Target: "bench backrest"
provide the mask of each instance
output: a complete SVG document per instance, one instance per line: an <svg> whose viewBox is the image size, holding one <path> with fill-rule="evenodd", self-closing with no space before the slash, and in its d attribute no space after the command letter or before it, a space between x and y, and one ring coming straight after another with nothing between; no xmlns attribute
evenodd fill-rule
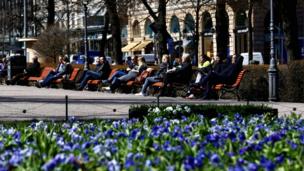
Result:
<svg viewBox="0 0 304 171"><path fill-rule="evenodd" d="M73 70L71 74L69 79L70 81L74 81L76 78L80 70L79 68L73 68Z"/></svg>
<svg viewBox="0 0 304 171"><path fill-rule="evenodd" d="M239 87L242 79L243 79L244 76L246 71L248 71L246 69L242 69L238 75L235 82L232 86L233 87Z"/></svg>
<svg viewBox="0 0 304 171"><path fill-rule="evenodd" d="M144 82L146 78L151 76L155 70L151 68L149 68L145 70L139 75L135 78L135 82L138 83L143 83Z"/></svg>
<svg viewBox="0 0 304 171"><path fill-rule="evenodd" d="M40 77L44 79L50 72L50 71L54 69L51 67L44 67L44 68L41 73L40 76Z"/></svg>
<svg viewBox="0 0 304 171"><path fill-rule="evenodd" d="M111 69L111 71L108 78L112 77L116 72L117 71L119 70L117 69Z"/></svg>

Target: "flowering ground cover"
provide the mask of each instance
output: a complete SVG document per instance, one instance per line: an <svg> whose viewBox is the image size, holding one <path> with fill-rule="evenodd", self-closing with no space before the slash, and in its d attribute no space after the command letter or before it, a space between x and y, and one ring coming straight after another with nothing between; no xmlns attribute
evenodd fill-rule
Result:
<svg viewBox="0 0 304 171"><path fill-rule="evenodd" d="M199 114L187 116L182 116L178 119L169 119L158 114L166 112L178 114L185 112L191 112L190 108L178 106L179 107L169 107L162 111L157 108L149 110L149 117L142 121L137 119L121 120L103 120L82 122L73 120L65 123L48 122L18 123L0 125L0 170L304 170L304 120L296 117L270 119L261 115L244 118L236 112L233 116L221 115L212 119L208 119Z"/></svg>

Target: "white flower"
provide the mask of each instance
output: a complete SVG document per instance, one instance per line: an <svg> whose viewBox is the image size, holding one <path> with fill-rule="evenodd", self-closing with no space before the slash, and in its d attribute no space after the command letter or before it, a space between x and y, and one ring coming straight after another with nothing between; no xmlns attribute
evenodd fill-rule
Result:
<svg viewBox="0 0 304 171"><path fill-rule="evenodd" d="M186 106L185 105L184 110L188 113L192 112L191 111L190 107Z"/></svg>
<svg viewBox="0 0 304 171"><path fill-rule="evenodd" d="M157 106L155 109L154 107L153 113L159 114L161 111Z"/></svg>
<svg viewBox="0 0 304 171"><path fill-rule="evenodd" d="M173 114L176 115L177 114L177 110L173 110Z"/></svg>
<svg viewBox="0 0 304 171"><path fill-rule="evenodd" d="M170 112L174 111L173 110L173 108L174 107L170 106L166 108L165 111Z"/></svg>

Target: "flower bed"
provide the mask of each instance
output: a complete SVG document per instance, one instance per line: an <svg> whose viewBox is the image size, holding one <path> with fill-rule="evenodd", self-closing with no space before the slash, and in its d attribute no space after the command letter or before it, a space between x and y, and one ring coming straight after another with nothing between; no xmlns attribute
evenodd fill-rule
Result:
<svg viewBox="0 0 304 171"><path fill-rule="evenodd" d="M85 170L199 170L258 170L264 168L268 170L280 169L289 170L304 170L304 120L295 117L270 119L262 115L243 118L238 112L232 116L224 115L211 119L207 119L202 115L181 116L180 119L169 119L158 114L165 111L155 108L149 110L152 117L141 122L137 119L123 120L109 120L86 122L73 121L66 123L57 123L37 122L28 124L24 123L5 124L0 126L1 131L0 140L0 170L74 170L78 169ZM178 109L172 107L164 109L167 113ZM188 107L179 107L181 112L190 111Z"/></svg>

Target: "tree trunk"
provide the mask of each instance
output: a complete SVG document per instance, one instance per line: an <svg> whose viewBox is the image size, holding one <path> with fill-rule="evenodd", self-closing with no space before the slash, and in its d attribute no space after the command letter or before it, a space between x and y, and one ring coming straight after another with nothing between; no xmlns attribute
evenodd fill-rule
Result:
<svg viewBox="0 0 304 171"><path fill-rule="evenodd" d="M290 62L294 60L299 59L299 55L298 34L297 14L296 13L297 0L288 0L290 1L284 0L280 0L279 3L280 12L282 16L283 25L283 29L285 37L285 44L287 51L288 58L288 62Z"/></svg>
<svg viewBox="0 0 304 171"><path fill-rule="evenodd" d="M55 21L55 0L48 0L48 4L47 8L48 12L47 25L47 27L49 27L53 25L54 25Z"/></svg>
<svg viewBox="0 0 304 171"><path fill-rule="evenodd" d="M121 41L121 34L120 22L119 17L117 11L117 4L116 0L106 0L105 3L106 7L108 11L111 25L111 29L113 44L113 57L116 61L116 63L121 64L122 64L122 60Z"/></svg>
<svg viewBox="0 0 304 171"><path fill-rule="evenodd" d="M217 50L217 54L220 58L222 60L226 59L227 57L228 44L229 44L228 20L226 13L225 6L225 0L218 0L216 6L216 36Z"/></svg>
<svg viewBox="0 0 304 171"><path fill-rule="evenodd" d="M161 60L163 54L167 54L168 52L167 48L167 44L166 37L167 39L166 22L166 0L159 0L158 12L159 12L157 23L158 32L159 36L159 51L158 53L159 59L161 62L162 58Z"/></svg>
<svg viewBox="0 0 304 171"><path fill-rule="evenodd" d="M196 13L195 22L195 27L194 42L194 55L193 60L194 58L194 63L192 64L197 65L198 65L198 54L199 38L199 29L200 13L200 6L201 8L200 0L197 0L196 3L196 8L195 15Z"/></svg>
<svg viewBox="0 0 304 171"><path fill-rule="evenodd" d="M102 32L102 39L100 45L100 54L101 56L105 56L105 48L107 41L107 35L109 28L109 16L107 12L105 15L105 17L104 30Z"/></svg>
<svg viewBox="0 0 304 171"><path fill-rule="evenodd" d="M253 0L249 0L249 4L248 19L248 56L249 60L248 58L249 61L253 59L253 34L252 19L252 14L254 2Z"/></svg>

